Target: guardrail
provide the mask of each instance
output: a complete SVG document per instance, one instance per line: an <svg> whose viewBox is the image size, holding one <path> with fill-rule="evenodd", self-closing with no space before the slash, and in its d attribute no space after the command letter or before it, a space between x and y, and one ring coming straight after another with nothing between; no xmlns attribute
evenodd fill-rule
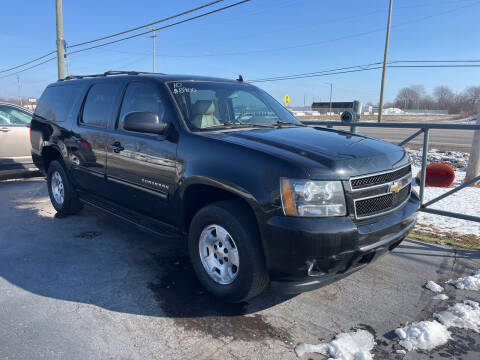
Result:
<svg viewBox="0 0 480 360"><path fill-rule="evenodd" d="M480 131L480 125L460 124L444 124L408 123L378 123L368 122L346 123L331 121L307 121L303 124L311 126L325 126L329 128L336 127L350 127L350 131L355 134L358 127L417 129L418 130L397 145L403 146L423 133L423 141L422 160L420 186L419 196L420 200L420 207L419 211L455 218L472 221L480 223L480 217L441 210L428 208L433 204L453 194L470 185L480 181L480 175L441 195L425 203L424 202L425 183L427 162L427 157L429 146L429 132L431 129L450 130L468 130L472 131L476 130Z"/></svg>

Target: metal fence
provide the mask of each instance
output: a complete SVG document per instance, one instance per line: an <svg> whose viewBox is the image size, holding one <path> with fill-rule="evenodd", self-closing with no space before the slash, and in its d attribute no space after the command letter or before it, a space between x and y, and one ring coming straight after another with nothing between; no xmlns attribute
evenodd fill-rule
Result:
<svg viewBox="0 0 480 360"><path fill-rule="evenodd" d="M480 125L458 124L445 124L405 123L378 123L362 122L346 124L348 123L329 121L307 121L305 125L333 127L350 127L351 133L356 133L356 129L359 127L394 128L409 129L416 129L418 130L397 145L403 146L419 136L423 134L423 145L419 196L421 205L419 211L455 218L477 222L480 222L480 217L430 208L431 205L453 194L470 185L480 181L480 175L441 195L425 203L424 202L425 183L427 162L427 157L429 146L429 131L433 129L448 130L480 130Z"/></svg>

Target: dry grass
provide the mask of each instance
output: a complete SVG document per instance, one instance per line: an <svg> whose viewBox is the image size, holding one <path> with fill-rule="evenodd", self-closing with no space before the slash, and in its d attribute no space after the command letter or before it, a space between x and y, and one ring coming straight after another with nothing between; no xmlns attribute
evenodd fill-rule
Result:
<svg viewBox="0 0 480 360"><path fill-rule="evenodd" d="M428 243L453 246L454 247L473 250L480 250L480 238L474 235L460 235L451 233L443 232L439 232L433 233L414 230L408 236L408 238Z"/></svg>

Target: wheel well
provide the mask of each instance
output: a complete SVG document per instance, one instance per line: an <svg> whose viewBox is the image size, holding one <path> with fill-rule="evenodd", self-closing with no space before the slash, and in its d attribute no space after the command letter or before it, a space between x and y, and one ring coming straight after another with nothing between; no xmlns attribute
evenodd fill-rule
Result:
<svg viewBox="0 0 480 360"><path fill-rule="evenodd" d="M196 213L202 208L210 204L221 201L230 200L235 200L243 204L248 211L250 211L253 218L258 225L255 215L251 207L244 199L237 195L228 191L207 185L199 184L189 186L187 190L185 191L183 199L184 207L184 229L188 231L191 221Z"/></svg>
<svg viewBox="0 0 480 360"><path fill-rule="evenodd" d="M59 151L51 146L47 146L49 147L44 147L42 150L42 155L44 170L45 174L46 172L47 174L50 163L54 160L58 160L63 161L62 155L61 155Z"/></svg>

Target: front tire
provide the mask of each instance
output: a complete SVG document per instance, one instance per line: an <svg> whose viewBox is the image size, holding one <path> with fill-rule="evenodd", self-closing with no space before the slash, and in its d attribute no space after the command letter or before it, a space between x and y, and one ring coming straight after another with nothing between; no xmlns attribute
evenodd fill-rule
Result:
<svg viewBox="0 0 480 360"><path fill-rule="evenodd" d="M69 179L62 163L54 159L49 166L47 176L47 186L51 202L58 215L64 216L74 214L80 211L83 205L78 199L77 195Z"/></svg>
<svg viewBox="0 0 480 360"><path fill-rule="evenodd" d="M262 292L268 284L269 279L265 266L264 256L257 225L252 213L246 205L238 201L223 201L206 206L197 212L191 223L188 238L189 255L196 275L204 287L215 296L225 301L232 302L242 302L254 297Z"/></svg>

